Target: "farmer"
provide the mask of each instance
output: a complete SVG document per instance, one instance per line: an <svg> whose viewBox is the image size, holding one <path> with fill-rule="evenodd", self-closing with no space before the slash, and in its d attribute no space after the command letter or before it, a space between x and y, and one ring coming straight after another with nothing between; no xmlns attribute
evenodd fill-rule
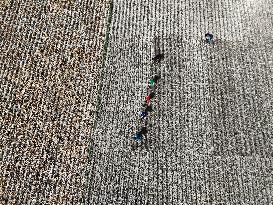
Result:
<svg viewBox="0 0 273 205"><path fill-rule="evenodd" d="M150 95L150 99L154 98L155 94L153 91L152 93L150 93L149 97Z"/></svg>
<svg viewBox="0 0 273 205"><path fill-rule="evenodd" d="M155 75L153 78L148 81L148 88L153 89L151 88L156 88L156 86L158 82L158 81L160 78L160 76L159 75Z"/></svg>
<svg viewBox="0 0 273 205"><path fill-rule="evenodd" d="M208 43L212 43L213 41L213 35L209 33L206 33L205 36L207 44Z"/></svg>
<svg viewBox="0 0 273 205"><path fill-rule="evenodd" d="M138 132L142 135L146 135L147 133L147 128L146 127L142 127L140 132Z"/></svg>
<svg viewBox="0 0 273 205"><path fill-rule="evenodd" d="M149 95L145 97L145 102L147 106L150 105L151 101L151 96Z"/></svg>
<svg viewBox="0 0 273 205"><path fill-rule="evenodd" d="M161 53L157 54L154 58L151 59L155 62L159 62L164 58L164 54L159 54Z"/></svg>
<svg viewBox="0 0 273 205"><path fill-rule="evenodd" d="M145 101L147 105L149 105L152 98L154 98L155 94L153 91L152 93L145 97Z"/></svg>
<svg viewBox="0 0 273 205"><path fill-rule="evenodd" d="M140 114L141 119L143 119L149 114L145 111L142 111Z"/></svg>
<svg viewBox="0 0 273 205"><path fill-rule="evenodd" d="M151 105L147 105L145 109L145 113L146 111L147 113L152 111L152 106Z"/></svg>
<svg viewBox="0 0 273 205"><path fill-rule="evenodd" d="M155 87L155 83L154 79L150 79L152 80L149 80L148 85L149 88L154 88Z"/></svg>
<svg viewBox="0 0 273 205"><path fill-rule="evenodd" d="M153 79L153 80L156 84L160 78L160 76L159 75L155 75Z"/></svg>
<svg viewBox="0 0 273 205"><path fill-rule="evenodd" d="M145 98L145 102L148 106L150 104L151 98L150 96L146 96Z"/></svg>
<svg viewBox="0 0 273 205"><path fill-rule="evenodd" d="M142 139L142 135L139 131L138 133L136 133L133 137L134 140L137 141Z"/></svg>

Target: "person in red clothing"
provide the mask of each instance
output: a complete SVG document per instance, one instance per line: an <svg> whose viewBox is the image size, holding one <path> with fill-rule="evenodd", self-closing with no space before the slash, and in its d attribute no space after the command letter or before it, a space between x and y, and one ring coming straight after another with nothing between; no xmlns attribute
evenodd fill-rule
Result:
<svg viewBox="0 0 273 205"><path fill-rule="evenodd" d="M151 97L150 96L146 96L145 99L146 104L149 105L151 100Z"/></svg>
<svg viewBox="0 0 273 205"><path fill-rule="evenodd" d="M153 91L152 93L145 97L145 101L147 105L149 105L152 98L153 99L155 95L155 94Z"/></svg>

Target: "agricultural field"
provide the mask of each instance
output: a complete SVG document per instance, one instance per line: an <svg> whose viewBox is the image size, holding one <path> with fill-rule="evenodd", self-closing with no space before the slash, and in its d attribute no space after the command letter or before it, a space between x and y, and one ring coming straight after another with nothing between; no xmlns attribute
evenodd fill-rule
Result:
<svg viewBox="0 0 273 205"><path fill-rule="evenodd" d="M273 204L273 49L273 0L222 0L218 1L142 0L134 0L128 1L114 0L106 59L102 72L99 114L91 138L91 160L88 167L89 176L87 200L86 204L210 204ZM155 74L161 75L152 104L153 111L141 122L139 115L147 92L147 82ZM136 142L131 138L145 124L148 131L141 141ZM153 63L152 58L158 53L164 53L164 59L159 63ZM214 34L214 43L207 44L204 37L207 32Z"/></svg>
<svg viewBox="0 0 273 205"><path fill-rule="evenodd" d="M6 205L43 204L83 204L87 187L86 180L86 168L88 161L88 151L89 141L96 113L97 97L101 67L103 62L103 53L107 29L108 13L110 6L110 1L106 0L88 1L89 0L51 1L41 0L11 1L7 0L0 3L0 68L0 158L1 162L0 167L0 204Z"/></svg>
<svg viewBox="0 0 273 205"><path fill-rule="evenodd" d="M94 0L29 0L21 1L5 0L0 2L0 158L0 204L77 204L84 205L149 204L153 205L170 204L247 204L268 205L273 204L273 17L273 0L221 0L217 1L161 0ZM155 75L161 76L154 91L155 97L151 102L152 110L142 122L139 115L146 96L151 92L147 88L147 81ZM132 138L144 125L148 131L139 142ZM214 35L213 43L209 44L205 41L205 35L208 31ZM157 54L164 54L164 58L156 63L152 59Z"/></svg>

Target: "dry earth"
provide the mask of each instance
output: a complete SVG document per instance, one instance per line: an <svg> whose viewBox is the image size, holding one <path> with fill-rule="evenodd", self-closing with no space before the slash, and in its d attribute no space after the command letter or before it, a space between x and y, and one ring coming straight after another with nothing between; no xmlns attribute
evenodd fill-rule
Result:
<svg viewBox="0 0 273 205"><path fill-rule="evenodd" d="M93 141L89 178L89 204L130 204L134 205L147 204L155 205L210 204L247 204L268 205L273 204L273 55L273 0L222 0L216 1L206 0L202 1L182 0L114 0L114 5L107 57L103 73L100 112L94 133L91 137ZM149 91L147 91L147 82L155 73L161 76L152 105L154 110L146 119L148 133L141 142L134 142L132 137L141 127L138 114L141 110L141 105ZM166 56L159 65L151 65L151 59L159 48ZM206 32L214 33L215 41L210 45L203 40Z"/></svg>
<svg viewBox="0 0 273 205"><path fill-rule="evenodd" d="M107 19L110 2L102 0L94 1L81 0L75 1L64 1L29 0L25 1L1 1L0 36L0 121L1 165L0 169L1 183L0 204L14 204L18 205L29 204L83 204L86 187L86 166L88 162L88 151L89 139L95 117L100 71L102 65L103 49L106 35Z"/></svg>
<svg viewBox="0 0 273 205"><path fill-rule="evenodd" d="M109 12L110 1L94 1L86 0L64 1L31 0L20 1L1 1L0 35L0 91L1 183L1 204L123 204L175 204L247 204L268 205L273 204L273 49L273 0L221 0L217 1L167 0L113 0L113 13ZM144 122L140 122L138 114L147 91L147 80L155 74L161 74L155 98L152 102L153 111ZM134 142L131 137L146 122L148 126L148 133L140 143ZM152 64L151 59L159 49L166 55L161 64ZM215 35L214 43L209 45L204 42L204 35L207 31ZM109 15L111 19L109 45L105 56L107 25Z"/></svg>

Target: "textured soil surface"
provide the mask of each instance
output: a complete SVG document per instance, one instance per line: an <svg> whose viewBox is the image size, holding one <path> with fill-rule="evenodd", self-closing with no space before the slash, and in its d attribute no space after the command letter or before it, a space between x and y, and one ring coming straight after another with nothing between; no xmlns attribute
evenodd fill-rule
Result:
<svg viewBox="0 0 273 205"><path fill-rule="evenodd" d="M114 4L108 51L103 74L100 113L94 134L92 134L92 158L89 177L89 204L203 204L273 204L273 51L273 1L225 0L218 1L142 0L134 0L127 2L120 0L115 0ZM144 121L140 123L138 114L145 97L149 93L146 82L155 74L160 74L161 78L155 91L156 95L152 103L153 110ZM133 141L132 136L146 124L148 133L141 142ZM152 64L151 60L158 51L164 54L164 59L159 64ZM204 36L208 31L214 35L214 44L207 44L204 40Z"/></svg>
<svg viewBox="0 0 273 205"><path fill-rule="evenodd" d="M244 204L273 205L273 0L221 0L217 1L161 0L106 0L31 0L21 1L5 0L0 3L0 158L0 204L37 204L136 205L230 204ZM141 122L139 115L146 95L151 92L147 87L148 80L155 74L162 76L154 91L156 96L151 102L153 111ZM136 142L131 137L145 125L148 132L141 141ZM215 36L212 44L206 43L204 36L208 31ZM165 54L162 61L153 64L152 59L158 53Z"/></svg>
<svg viewBox="0 0 273 205"><path fill-rule="evenodd" d="M0 136L1 162L0 173L1 177L0 204L16 205L31 204L80 204L84 201L86 189L86 168L88 161L88 146L95 116L99 80L106 34L107 18L110 2L101 0L95 1L28 1L11 1L1 2L0 31L0 59L1 63L0 76Z"/></svg>

